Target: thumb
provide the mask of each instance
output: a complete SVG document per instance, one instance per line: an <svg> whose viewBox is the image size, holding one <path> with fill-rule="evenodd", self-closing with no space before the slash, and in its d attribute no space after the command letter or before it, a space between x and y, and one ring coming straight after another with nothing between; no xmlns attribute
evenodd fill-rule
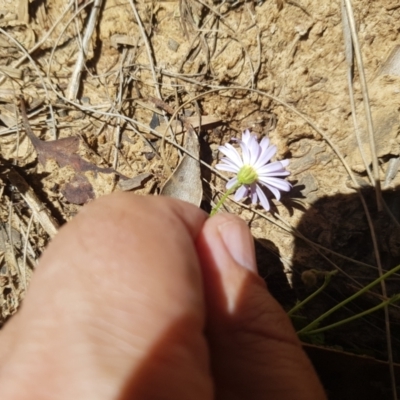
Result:
<svg viewBox="0 0 400 400"><path fill-rule="evenodd" d="M217 399L238 399L322 400L325 396L312 365L303 351L300 343L285 312L268 291L263 281L257 274L252 236L244 221L232 215L220 214L207 221L197 242L197 248L203 270L208 319L207 330Z"/></svg>

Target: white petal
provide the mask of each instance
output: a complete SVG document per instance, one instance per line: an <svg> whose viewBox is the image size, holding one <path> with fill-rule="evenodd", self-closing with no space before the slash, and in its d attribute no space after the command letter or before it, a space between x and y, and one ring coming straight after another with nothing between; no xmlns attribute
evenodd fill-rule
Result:
<svg viewBox="0 0 400 400"><path fill-rule="evenodd" d="M238 183L238 179L235 177L232 178L228 181L226 185L226 189L230 189Z"/></svg>
<svg viewBox="0 0 400 400"><path fill-rule="evenodd" d="M250 143L249 142L250 137L251 139L251 134L249 130L250 129L246 129L242 134L242 141L246 144Z"/></svg>
<svg viewBox="0 0 400 400"><path fill-rule="evenodd" d="M221 152L231 160L237 165L241 167L243 164L242 160L238 152L237 151L231 144L228 143L224 145L226 146L221 146L219 147L219 151Z"/></svg>
<svg viewBox="0 0 400 400"><path fill-rule="evenodd" d="M242 154L243 164L245 165L250 163L250 153L249 149L247 145L244 141L240 141L240 145L242 150Z"/></svg>
<svg viewBox="0 0 400 400"><path fill-rule="evenodd" d="M221 159L221 163L223 163L231 166L234 167L238 168L238 170L242 167L238 165L235 162L230 159L226 157L224 157Z"/></svg>
<svg viewBox="0 0 400 400"><path fill-rule="evenodd" d="M243 185L239 187L235 194L234 199L235 201L239 201L246 197L248 192L248 188L244 185Z"/></svg>
<svg viewBox="0 0 400 400"><path fill-rule="evenodd" d="M220 159L220 161L223 163L228 164L233 166L237 166L237 165L234 161L229 158L225 156Z"/></svg>
<svg viewBox="0 0 400 400"><path fill-rule="evenodd" d="M269 174L274 172L279 171L279 172L284 171L284 167L280 161L275 161L277 162L273 162L266 165L264 165L257 169L258 174L262 175L265 174Z"/></svg>
<svg viewBox="0 0 400 400"><path fill-rule="evenodd" d="M286 159L278 161L284 166L282 167L287 167L289 165L290 161L291 160Z"/></svg>
<svg viewBox="0 0 400 400"><path fill-rule="evenodd" d="M273 145L263 151L262 152L259 158L253 167L257 170L261 167L268 163L270 160L275 154L277 150L277 147Z"/></svg>
<svg viewBox="0 0 400 400"><path fill-rule="evenodd" d="M266 185L270 185L282 191L288 192L291 188L291 185L286 181L282 179L269 177L267 178L260 178L259 180Z"/></svg>
<svg viewBox="0 0 400 400"><path fill-rule="evenodd" d="M222 171L226 171L236 173L240 170L239 169L237 166L233 166L228 164L218 164L214 167L218 170Z"/></svg>
<svg viewBox="0 0 400 400"><path fill-rule="evenodd" d="M280 200L281 196L281 195L280 191L276 188L270 185L266 184L265 185L273 194L278 201Z"/></svg>
<svg viewBox="0 0 400 400"><path fill-rule="evenodd" d="M256 190L257 186L256 184L252 184L250 187L250 196L252 204L257 204L258 202L258 197L257 192Z"/></svg>
<svg viewBox="0 0 400 400"><path fill-rule="evenodd" d="M259 174L257 175L261 178L268 179L271 177L285 176L289 176L290 174L290 172L285 170L283 170L278 172L278 171L270 173L265 173Z"/></svg>
<svg viewBox="0 0 400 400"><path fill-rule="evenodd" d="M250 165L255 165L258 159L262 152L262 150L256 138L253 136L249 144L250 158Z"/></svg>
<svg viewBox="0 0 400 400"><path fill-rule="evenodd" d="M259 197L260 202L263 208L267 211L271 210L270 209L270 205L268 200L266 196L260 187L257 184L256 190Z"/></svg>
<svg viewBox="0 0 400 400"><path fill-rule="evenodd" d="M261 140L260 145L261 147L264 152L268 147L270 142L270 141L268 137L265 137Z"/></svg>

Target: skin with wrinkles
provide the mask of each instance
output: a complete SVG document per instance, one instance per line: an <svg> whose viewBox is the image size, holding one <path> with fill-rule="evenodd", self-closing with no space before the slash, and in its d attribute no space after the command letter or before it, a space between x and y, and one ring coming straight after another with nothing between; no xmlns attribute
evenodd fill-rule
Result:
<svg viewBox="0 0 400 400"><path fill-rule="evenodd" d="M116 194L98 200L85 207L79 215L63 227L45 252L35 273L21 310L8 322L0 333L0 399L7 400L80 398L85 400L162 399L296 399L319 400L325 399L322 389L284 312L269 294L256 272L252 239L246 224L235 216L219 215L212 218L190 204L167 198L141 197L128 194Z"/></svg>

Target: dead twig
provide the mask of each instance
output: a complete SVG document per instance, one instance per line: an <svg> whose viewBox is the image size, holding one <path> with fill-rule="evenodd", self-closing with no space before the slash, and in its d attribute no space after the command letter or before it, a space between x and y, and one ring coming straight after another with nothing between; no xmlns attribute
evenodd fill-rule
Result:
<svg viewBox="0 0 400 400"><path fill-rule="evenodd" d="M372 161L374 181L375 185L377 206L379 211L383 209L380 179L379 174L379 167L375 141L373 124L369 99L368 90L360 47L357 34L351 0L343 0L345 5L346 11L354 49L362 90L363 100L367 124L370 146Z"/></svg>
<svg viewBox="0 0 400 400"><path fill-rule="evenodd" d="M43 203L38 198L33 190L28 184L25 180L14 168L10 168L7 174L7 177L9 181L20 193L22 197L30 208L32 212L36 219L51 238L55 236L59 228L59 225L53 217L51 213Z"/></svg>
<svg viewBox="0 0 400 400"><path fill-rule="evenodd" d="M67 92L67 98L71 100L75 100L80 86L81 75L82 73L90 42L97 20L102 4L102 0L94 0L94 2L84 35L81 48L75 66L74 70L71 77L69 86Z"/></svg>
<svg viewBox="0 0 400 400"><path fill-rule="evenodd" d="M23 282L23 285L25 292L27 288L26 279L26 270L22 268L22 267L18 261L15 253L13 239L12 230L13 208L13 203L12 199L9 203L8 228L8 233L10 244L10 251L13 262L15 265L16 271L19 275L19 280Z"/></svg>
<svg viewBox="0 0 400 400"><path fill-rule="evenodd" d="M343 0L342 1L342 19L344 39L345 49L345 57L347 65L347 77L349 89L350 105L351 105L353 124L356 138L362 160L368 176L372 185L374 185L374 180L365 152L363 148L362 141L360 135L360 129L357 117L354 95L353 84L353 76L352 72L353 68L353 46L347 13Z"/></svg>
<svg viewBox="0 0 400 400"><path fill-rule="evenodd" d="M26 288L27 286L27 278L26 274L27 262L27 257L29 242L29 237L32 223L34 218L33 212L29 220L24 239L25 240L23 250L23 258L22 267L25 272L24 277L24 282Z"/></svg>

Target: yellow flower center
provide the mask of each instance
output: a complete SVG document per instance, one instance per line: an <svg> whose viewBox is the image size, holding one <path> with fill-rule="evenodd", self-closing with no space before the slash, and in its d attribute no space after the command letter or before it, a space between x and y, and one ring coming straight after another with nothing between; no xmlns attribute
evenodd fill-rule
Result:
<svg viewBox="0 0 400 400"><path fill-rule="evenodd" d="M258 175L256 171L252 166L248 165L244 165L239 171L237 177L238 181L240 184L249 185L257 181L258 179Z"/></svg>

